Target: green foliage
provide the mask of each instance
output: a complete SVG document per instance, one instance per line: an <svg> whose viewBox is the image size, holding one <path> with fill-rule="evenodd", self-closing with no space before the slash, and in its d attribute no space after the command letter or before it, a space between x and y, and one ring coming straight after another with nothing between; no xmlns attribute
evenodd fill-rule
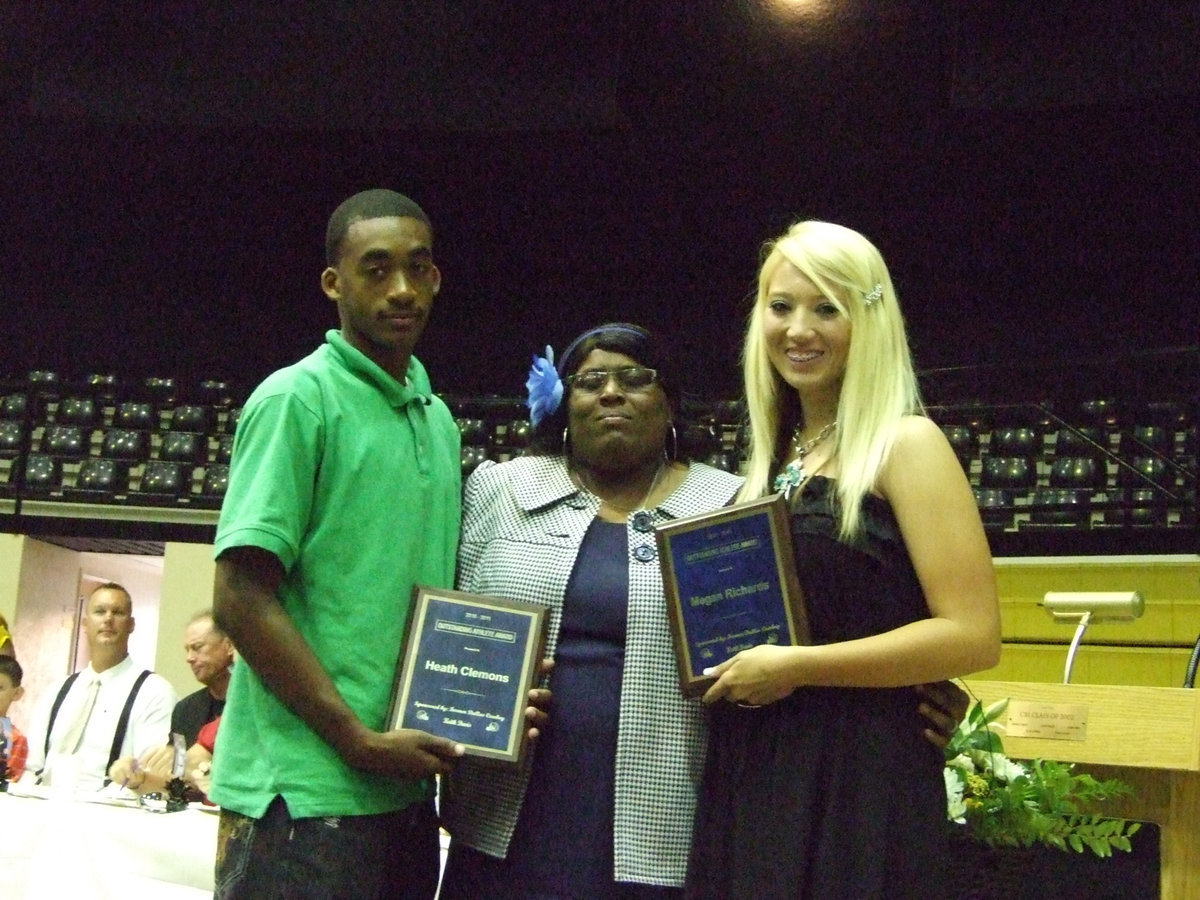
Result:
<svg viewBox="0 0 1200 900"><path fill-rule="evenodd" d="M1038 759L1030 763L1015 762L1004 755L999 725L993 724L1008 705L1005 699L985 709L980 701L974 704L947 745L945 773L949 819L966 826L972 837L994 847L1022 847L1040 843L1066 851L1082 853L1086 849L1100 857L1110 857L1114 849L1130 852L1130 837L1137 832L1141 824L1101 816L1095 808L1113 797L1132 794L1130 787L1117 779L1099 780L1090 775L1075 772L1073 764Z"/></svg>

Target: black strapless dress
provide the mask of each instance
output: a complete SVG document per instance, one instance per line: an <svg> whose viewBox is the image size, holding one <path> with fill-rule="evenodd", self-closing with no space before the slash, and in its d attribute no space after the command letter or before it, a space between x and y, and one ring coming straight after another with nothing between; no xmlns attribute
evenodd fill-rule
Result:
<svg viewBox="0 0 1200 900"><path fill-rule="evenodd" d="M888 898L945 896L942 872L946 850L946 804L942 753L926 741L914 689L806 688L763 708L743 708L723 701L712 709L708 751L694 833L687 894L696 898ZM854 546L836 540L835 482L815 476L793 504L791 520L800 582L806 595L814 642L829 643L880 633L930 615L890 505L878 497L868 496L863 509L865 532Z"/></svg>

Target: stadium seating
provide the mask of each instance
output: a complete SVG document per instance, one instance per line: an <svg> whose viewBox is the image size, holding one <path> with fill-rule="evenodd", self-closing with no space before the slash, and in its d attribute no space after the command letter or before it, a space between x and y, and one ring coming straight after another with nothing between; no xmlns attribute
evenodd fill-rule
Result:
<svg viewBox="0 0 1200 900"><path fill-rule="evenodd" d="M929 407L961 464L994 547L1025 554L1092 552L1160 552L1160 548L1197 551L1196 476L1200 402L1186 390L1151 397L1080 399L1053 395L1053 399L1017 402L967 398ZM21 514L23 501L38 501L38 514L52 519L60 502L76 530L120 530L127 517L145 531L173 521L170 507L204 512L203 527L211 530L226 488L244 392L221 379L186 380L160 376L128 381L97 373L73 379L40 369L22 378L0 380L0 500L0 518ZM464 478L486 459L504 461L527 451L533 432L520 397L447 397L463 442L460 461ZM688 399L676 413L673 452L732 472L740 469L745 448L744 407L740 401ZM98 503L117 510L93 519L77 511ZM120 511L143 506L147 512Z"/></svg>

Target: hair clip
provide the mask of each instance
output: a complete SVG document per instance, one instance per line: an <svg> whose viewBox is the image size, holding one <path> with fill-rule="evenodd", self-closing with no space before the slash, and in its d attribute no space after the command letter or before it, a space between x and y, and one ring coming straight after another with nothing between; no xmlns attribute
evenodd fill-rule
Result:
<svg viewBox="0 0 1200 900"><path fill-rule="evenodd" d="M871 291L864 294L864 305L868 308L881 299L883 294L882 283L876 283Z"/></svg>
<svg viewBox="0 0 1200 900"><path fill-rule="evenodd" d="M535 427L547 416L552 415L558 408L561 403L564 391L562 382L554 365L554 352L548 344L545 349L545 357L538 357L535 353L526 384L529 396L526 403L530 410L530 423Z"/></svg>

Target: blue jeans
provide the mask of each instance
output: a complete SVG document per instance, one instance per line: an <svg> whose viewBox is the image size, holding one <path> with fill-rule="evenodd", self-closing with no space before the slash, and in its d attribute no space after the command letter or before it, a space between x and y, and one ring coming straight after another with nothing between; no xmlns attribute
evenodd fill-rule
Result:
<svg viewBox="0 0 1200 900"><path fill-rule="evenodd" d="M436 894L439 870L438 824L432 801L418 803L396 813L322 818L291 818L283 799L277 796L260 820L222 809L220 816L215 874L217 900L265 900L269 898L403 898L407 900L431 900Z"/></svg>

